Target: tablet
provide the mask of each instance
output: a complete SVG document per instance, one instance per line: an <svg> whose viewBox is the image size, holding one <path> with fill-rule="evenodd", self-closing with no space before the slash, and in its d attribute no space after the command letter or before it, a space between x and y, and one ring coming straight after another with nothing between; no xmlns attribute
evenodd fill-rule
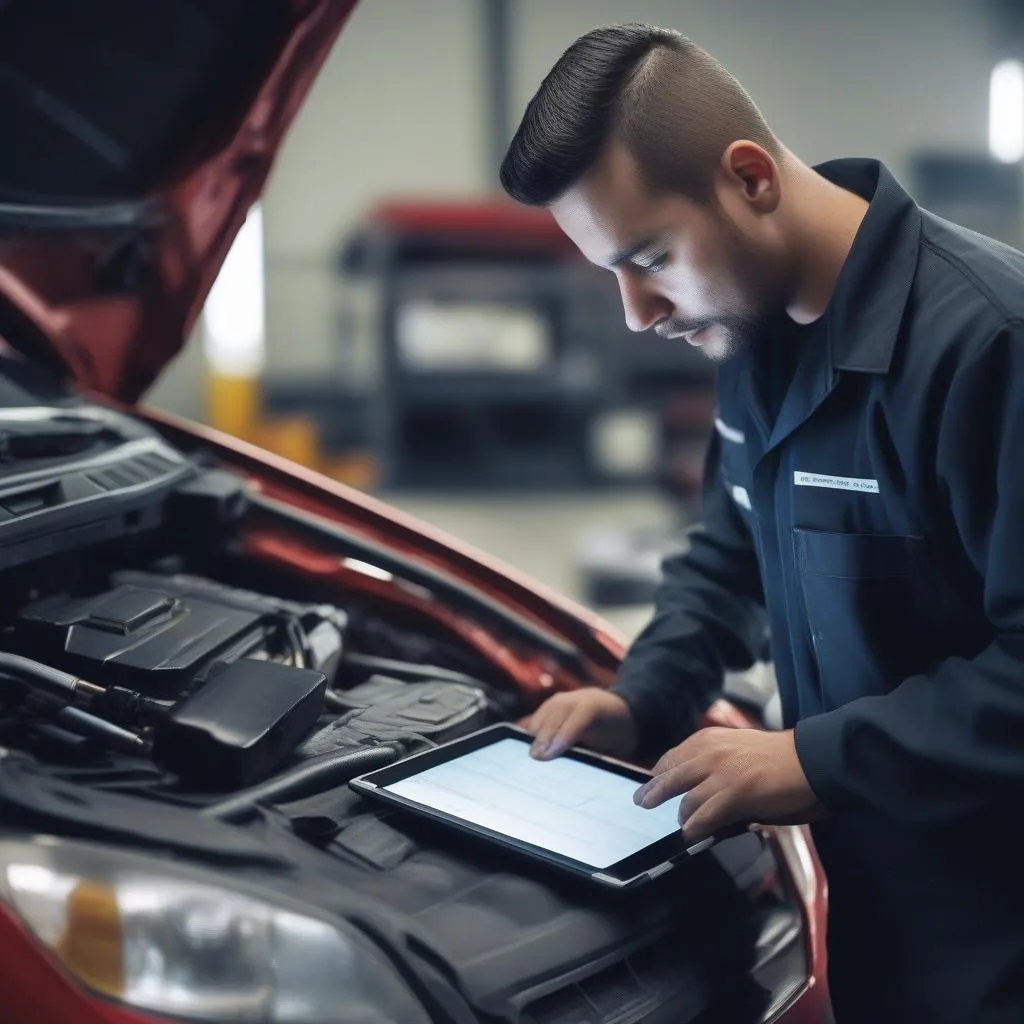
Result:
<svg viewBox="0 0 1024 1024"><path fill-rule="evenodd" d="M679 798L647 811L633 803L633 793L651 774L576 748L551 761L536 761L528 755L533 736L513 725L499 724L351 780L350 786L360 793L479 836L553 866L580 874L602 885L619 888L642 883L670 870L675 862L707 844L688 847L678 824Z"/></svg>

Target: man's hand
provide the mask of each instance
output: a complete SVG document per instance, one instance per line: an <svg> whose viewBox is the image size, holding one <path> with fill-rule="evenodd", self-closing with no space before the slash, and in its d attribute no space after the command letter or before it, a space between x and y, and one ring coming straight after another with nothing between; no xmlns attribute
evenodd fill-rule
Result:
<svg viewBox="0 0 1024 1024"><path fill-rule="evenodd" d="M649 809L685 793L680 808L680 822L688 842L695 843L736 824L804 824L824 818L827 813L810 787L797 756L793 731L770 732L753 729L704 728L664 755L653 768L653 779L636 791L634 802Z"/></svg>
<svg viewBox="0 0 1024 1024"><path fill-rule="evenodd" d="M638 738L636 726L629 708L622 698L599 688L585 688L578 690L554 695L544 702L525 724L525 728L536 737L529 752L537 759L548 760L560 755L578 742L582 742L594 748L615 756L628 757L636 747Z"/></svg>

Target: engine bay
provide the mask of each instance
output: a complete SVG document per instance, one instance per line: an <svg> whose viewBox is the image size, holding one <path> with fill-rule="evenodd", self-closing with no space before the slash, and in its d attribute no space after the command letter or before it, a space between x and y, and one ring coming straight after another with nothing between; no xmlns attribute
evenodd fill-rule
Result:
<svg viewBox="0 0 1024 1024"><path fill-rule="evenodd" d="M276 778L300 774L311 786L317 762L329 761L328 783L336 786L358 772L523 712L523 701L514 684L453 631L435 628L409 605L434 606L435 617L452 616L420 577L405 583L405 603L389 614L394 564L385 570L364 546L348 546L324 524L260 498L243 476L226 470L201 452L185 455L136 418L82 403L0 409L0 745L34 756L69 779L87 774L92 784L178 802L205 804ZM292 531L298 548L312 536L338 547L338 564L356 586L322 586L247 547L245 527L253 518Z"/></svg>
<svg viewBox="0 0 1024 1024"><path fill-rule="evenodd" d="M124 767L126 756L153 767L153 792L227 793L323 755L377 750L393 758L487 725L503 713L486 684L451 669L376 655L350 646L349 616L340 605L304 603L246 590L196 575L120 569L101 579L101 589L54 593L18 607L0 635L0 740L55 764ZM356 755L353 767L366 763Z"/></svg>
<svg viewBox="0 0 1024 1024"><path fill-rule="evenodd" d="M335 927L370 940L365 964L390 977L365 1020L427 1021L403 986L426 1008L441 994L452 1014L437 1012L431 1020L588 1020L595 1002L637 1008L635 1019L754 1020L798 990L807 974L798 900L779 880L774 853L751 833L622 902L512 857L396 816L349 790L353 777L499 721L516 721L552 691L612 681L616 657L567 613L539 615L527 600L508 599L468 562L432 558L429 534L384 535L371 516L339 515L299 474L204 446L200 437L33 383L24 389L0 357L0 801L4 835L39 878L39 858L93 858L100 867L127 858L142 871L199 871L209 883L328 914ZM227 935L220 956L242 947Z"/></svg>
<svg viewBox="0 0 1024 1024"><path fill-rule="evenodd" d="M99 572L84 556L68 573L84 582L11 606L0 631L0 743L28 751L54 764L124 767L126 757L151 766L155 773L153 791L223 793L263 781L273 773L329 753L386 747L393 758L473 730L517 709L511 688L498 698L494 686L445 665L444 644L398 629L337 604L299 601L241 588L198 574L121 568ZM423 653L415 662L401 657L409 645Z"/></svg>

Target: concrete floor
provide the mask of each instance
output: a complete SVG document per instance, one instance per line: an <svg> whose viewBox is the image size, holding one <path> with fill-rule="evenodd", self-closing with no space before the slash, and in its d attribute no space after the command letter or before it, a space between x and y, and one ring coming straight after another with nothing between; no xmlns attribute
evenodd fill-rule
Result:
<svg viewBox="0 0 1024 1024"><path fill-rule="evenodd" d="M639 529L659 528L673 523L676 515L671 505L653 492L614 492L547 495L436 495L393 493L382 496L391 504L495 556L550 587L585 603L578 561L588 535L610 528ZM598 608L600 614L631 639L647 621L651 610L645 607Z"/></svg>

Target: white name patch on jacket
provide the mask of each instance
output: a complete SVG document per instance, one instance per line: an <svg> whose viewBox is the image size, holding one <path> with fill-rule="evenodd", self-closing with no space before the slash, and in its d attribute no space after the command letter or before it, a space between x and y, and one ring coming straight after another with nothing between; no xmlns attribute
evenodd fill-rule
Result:
<svg viewBox="0 0 1024 1024"><path fill-rule="evenodd" d="M794 475L794 482L796 486L816 487L828 489L869 493L879 493L879 485L877 480L873 479L840 477L796 471Z"/></svg>

